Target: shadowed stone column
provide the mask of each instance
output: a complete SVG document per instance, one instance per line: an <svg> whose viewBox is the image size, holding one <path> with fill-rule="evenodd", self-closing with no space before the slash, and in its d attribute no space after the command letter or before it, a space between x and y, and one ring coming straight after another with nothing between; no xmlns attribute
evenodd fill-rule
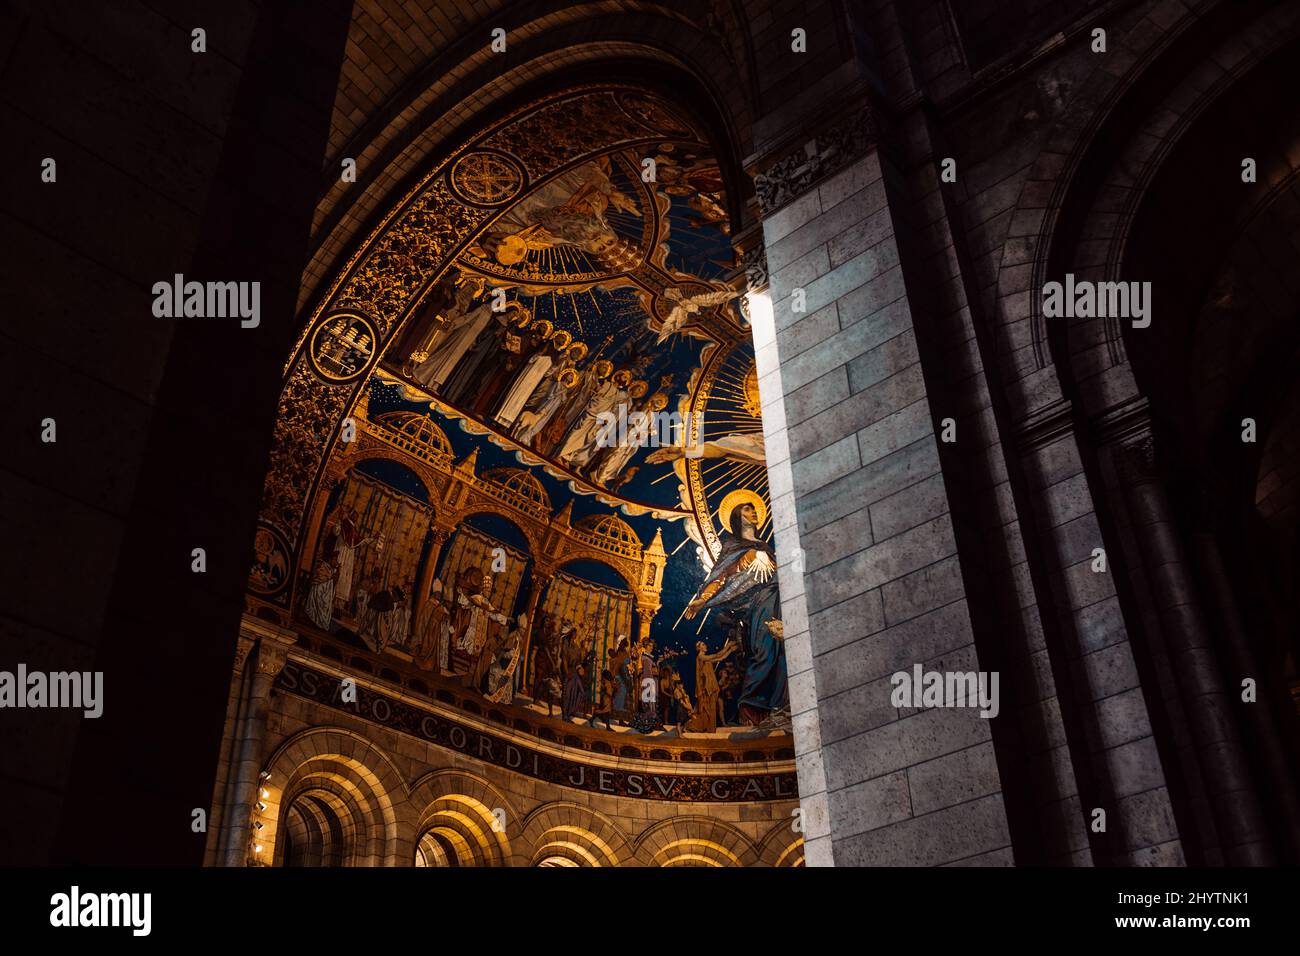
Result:
<svg viewBox="0 0 1300 956"><path fill-rule="evenodd" d="M220 858L225 866L242 866L247 864L250 820L262 765L268 706L272 684L287 660L288 649L296 640L295 633L264 621L246 616L241 626L241 635L258 640L250 676L246 678L242 708L244 717L236 738L234 763L230 770L233 782L230 788L231 799L226 811L225 837Z"/></svg>
<svg viewBox="0 0 1300 956"><path fill-rule="evenodd" d="M1272 801L1282 808L1286 835L1293 853L1300 853L1300 803L1291 774L1284 739L1270 707L1272 693L1264 690L1271 676L1262 672L1243 625L1241 613L1216 535L1210 528L1202 527L1193 536L1197 566L1210 589L1209 602L1218 608L1218 620L1232 673L1226 684L1230 687L1240 687L1240 678L1251 677L1256 680L1259 696L1256 703L1245 705L1249 732L1258 743L1258 749L1273 782ZM1219 498L1202 508L1203 520L1213 520L1206 512L1217 505Z"/></svg>
<svg viewBox="0 0 1300 956"><path fill-rule="evenodd" d="M1171 512L1157 466L1155 441L1150 429L1144 429L1117 448L1117 471L1123 484L1159 622L1168 642L1172 667L1201 764L1205 786L1226 863L1230 865L1269 865L1274 861L1267 845L1266 831L1233 714L1234 703L1220 671L1175 520Z"/></svg>
<svg viewBox="0 0 1300 956"><path fill-rule="evenodd" d="M204 865L214 865L224 858L228 812L233 800L235 777L234 769L246 712L247 696L245 692L246 676L244 672L247 661L256 645L256 639L241 631L237 638L236 650L231 672L231 683L227 708L226 727L221 746L221 758L214 789L214 799L208 823L209 837L204 856Z"/></svg>

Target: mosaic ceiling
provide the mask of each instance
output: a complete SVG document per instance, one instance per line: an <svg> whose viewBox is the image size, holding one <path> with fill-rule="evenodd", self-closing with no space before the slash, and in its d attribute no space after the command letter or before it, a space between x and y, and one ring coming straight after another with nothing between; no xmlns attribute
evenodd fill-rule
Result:
<svg viewBox="0 0 1300 956"><path fill-rule="evenodd" d="M719 169L706 144L669 106L639 91L588 87L530 106L485 132L446 160L406 197L355 256L308 327L289 363L249 593L321 626L418 661L418 613L444 599L452 605L478 586L507 632L509 619L589 631L598 668L615 659L620 640L653 644L688 688L694 684L697 654L726 653L746 687L760 656L770 681L750 696L770 704L722 719L755 723L784 704L784 665L770 543L770 514L756 372ZM400 641L376 635L355 603L383 591L384 601L407 606ZM513 690L540 697L534 672L540 634L523 633ZM465 586L492 554L518 568ZM454 647L428 668L458 675L468 665Z"/></svg>

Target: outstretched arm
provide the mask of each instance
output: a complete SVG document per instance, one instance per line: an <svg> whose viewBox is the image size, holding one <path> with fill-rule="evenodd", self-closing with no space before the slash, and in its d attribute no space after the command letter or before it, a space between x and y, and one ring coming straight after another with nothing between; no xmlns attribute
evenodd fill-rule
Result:
<svg viewBox="0 0 1300 956"><path fill-rule="evenodd" d="M729 639L720 650L713 654L704 656L704 660L708 662L716 662L724 659L734 652L735 648L734 644Z"/></svg>
<svg viewBox="0 0 1300 956"><path fill-rule="evenodd" d="M692 446L665 446L652 451L646 458L647 463L653 464L670 462L685 457L712 459L728 457L729 451L716 443L706 442Z"/></svg>

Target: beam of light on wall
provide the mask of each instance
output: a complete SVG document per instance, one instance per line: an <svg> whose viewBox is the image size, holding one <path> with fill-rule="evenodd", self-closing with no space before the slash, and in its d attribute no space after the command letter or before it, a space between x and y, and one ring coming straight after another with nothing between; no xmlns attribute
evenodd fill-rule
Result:
<svg viewBox="0 0 1300 956"><path fill-rule="evenodd" d="M774 310L770 296L766 291L748 292L746 297L756 353L760 355L766 350L772 352L769 346L775 346ZM765 369L760 356L758 368L760 378L770 369Z"/></svg>
<svg viewBox="0 0 1300 956"><path fill-rule="evenodd" d="M747 302L754 343L756 368L758 380L761 405L766 409L773 402L777 402L781 399L779 383L776 388L777 394L769 394L773 389L773 383L778 382L778 377L772 374L778 367L775 328L774 306L767 290L747 293ZM764 432L769 432L770 425L766 412L764 416Z"/></svg>

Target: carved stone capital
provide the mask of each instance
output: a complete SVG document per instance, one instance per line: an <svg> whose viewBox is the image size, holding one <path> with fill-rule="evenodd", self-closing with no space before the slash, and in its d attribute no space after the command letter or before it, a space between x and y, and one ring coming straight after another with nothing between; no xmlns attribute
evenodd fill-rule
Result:
<svg viewBox="0 0 1300 956"><path fill-rule="evenodd" d="M255 661L256 673L263 674L275 677L283 667L287 659L288 650L297 642L297 632L250 615L245 615L241 623L240 640L256 644L256 656Z"/></svg>
<svg viewBox="0 0 1300 956"><path fill-rule="evenodd" d="M761 223L756 221L733 237L732 244L736 257L738 274L743 275L748 293L764 292L768 287L769 279L768 266ZM742 308L746 302L742 297Z"/></svg>
<svg viewBox="0 0 1300 956"><path fill-rule="evenodd" d="M236 676L242 674L245 663L248 657L255 645L255 641L241 633L237 638L237 644L232 667L233 671Z"/></svg>
<svg viewBox="0 0 1300 956"><path fill-rule="evenodd" d="M279 674L287 661L288 648L277 642L264 641L259 644L256 661L256 672L274 678Z"/></svg>
<svg viewBox="0 0 1300 956"><path fill-rule="evenodd" d="M747 252L742 260L746 283L750 292L761 292L767 289L769 282L768 263L764 244L759 243Z"/></svg>
<svg viewBox="0 0 1300 956"><path fill-rule="evenodd" d="M867 108L862 106L817 131L810 137L765 166L754 178L756 197L764 217L797 198L856 159L866 154L877 141L876 131Z"/></svg>

